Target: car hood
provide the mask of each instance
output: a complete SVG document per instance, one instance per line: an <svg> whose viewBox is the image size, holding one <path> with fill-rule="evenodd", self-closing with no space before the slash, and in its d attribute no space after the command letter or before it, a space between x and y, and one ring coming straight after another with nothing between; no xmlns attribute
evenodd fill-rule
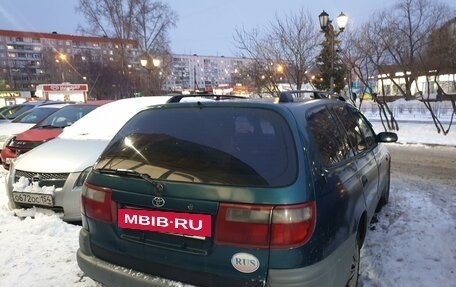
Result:
<svg viewBox="0 0 456 287"><path fill-rule="evenodd" d="M86 140L66 139L55 138L29 151L18 157L14 164L14 169L33 172L54 173L66 173L79 172L90 166L92 166L98 158L101 153L109 143L109 140L98 140L90 139Z"/></svg>
<svg viewBox="0 0 456 287"><path fill-rule="evenodd" d="M17 141L22 141L39 142L48 140L56 137L60 134L62 133L63 129L59 128L31 128L17 135L16 138Z"/></svg>
<svg viewBox="0 0 456 287"><path fill-rule="evenodd" d="M36 124L18 123L7 123L1 125L0 134L3 135L13 135L24 132L34 126Z"/></svg>

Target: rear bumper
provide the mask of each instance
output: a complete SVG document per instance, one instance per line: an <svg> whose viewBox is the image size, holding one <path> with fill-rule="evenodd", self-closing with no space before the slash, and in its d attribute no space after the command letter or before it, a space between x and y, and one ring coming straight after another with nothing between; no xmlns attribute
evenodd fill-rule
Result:
<svg viewBox="0 0 456 287"><path fill-rule="evenodd" d="M96 281L115 287L116 286L147 286L168 287L172 285L164 281L156 279L140 272L137 272L132 270L108 263L93 256L83 253L80 248L77 252L77 261L79 266L84 273Z"/></svg>
<svg viewBox="0 0 456 287"><path fill-rule="evenodd" d="M312 265L301 268L284 270L270 269L269 270L267 282L267 287L326 287L345 286L349 278L351 265L355 247L356 234L351 236L336 249L332 254L320 261Z"/></svg>
<svg viewBox="0 0 456 287"><path fill-rule="evenodd" d="M79 237L79 248L77 252L77 261L80 268L85 274L94 280L112 287L138 286L151 287L166 287L179 286L179 282L156 276L144 273L128 268L113 264L94 256L89 238L89 234L85 228L82 228ZM163 261L163 264L150 263L148 268L160 273L168 274L177 280L186 281L186 284L195 284L195 286L228 287L238 286L247 287L260 287L265 286L265 282L261 281L247 280L239 280L231 278L224 278L207 273L190 271L185 269L168 266ZM125 259L126 264L138 264L128 259ZM97 252L102 252L98 247Z"/></svg>
<svg viewBox="0 0 456 287"><path fill-rule="evenodd" d="M182 270L171 267L173 274L178 274L187 279L191 277L205 278L206 282L200 286L256 286L279 287L317 287L344 286L348 279L351 265L351 259L355 245L355 236L354 235L346 241L334 252L329 256L323 260L313 265L297 269L283 270L270 269L267 282L249 281L251 282L236 282L231 279L214 277L213 275L193 272L189 275L187 270ZM107 262L94 256L90 245L89 234L86 229L82 228L79 237L79 248L77 252L77 261L80 268L85 274L94 280L113 287L134 286L163 287L174 286L178 282L147 274Z"/></svg>

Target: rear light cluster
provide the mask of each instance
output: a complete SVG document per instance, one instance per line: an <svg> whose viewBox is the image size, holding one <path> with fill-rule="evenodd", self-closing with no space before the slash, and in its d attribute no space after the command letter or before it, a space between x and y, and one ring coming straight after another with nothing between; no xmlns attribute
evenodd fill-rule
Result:
<svg viewBox="0 0 456 287"><path fill-rule="evenodd" d="M315 201L302 204L274 206L275 205L253 205L221 203L219 209L216 221L215 241L220 244L225 244L246 247L283 249L300 246L306 243L311 237L315 226L316 214ZM115 203L111 199L112 190L108 188L100 187L85 183L82 189L82 212L85 216L111 224L117 222L117 208Z"/></svg>
<svg viewBox="0 0 456 287"><path fill-rule="evenodd" d="M315 202L308 202L308 203L296 205L272 206L243 205L235 204L221 204L219 210L217 219L215 239L217 243L249 247L285 249L299 246L305 244L310 238L313 232L315 225Z"/></svg>
<svg viewBox="0 0 456 287"><path fill-rule="evenodd" d="M85 216L103 221L107 223L115 223L117 220L117 208L115 204L111 199L112 190L108 188L100 187L89 184L83 184L81 198L82 202L81 211Z"/></svg>

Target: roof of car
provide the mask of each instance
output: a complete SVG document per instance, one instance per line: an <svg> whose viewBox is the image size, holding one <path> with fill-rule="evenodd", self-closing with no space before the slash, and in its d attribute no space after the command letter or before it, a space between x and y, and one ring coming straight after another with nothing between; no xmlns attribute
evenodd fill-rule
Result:
<svg viewBox="0 0 456 287"><path fill-rule="evenodd" d="M115 101L113 100L90 100L92 101L88 101L84 103L76 103L79 105L94 105L99 106Z"/></svg>
<svg viewBox="0 0 456 287"><path fill-rule="evenodd" d="M48 108L61 108L69 105L69 103L51 103L53 104L49 104L41 105L36 107L37 109Z"/></svg>
<svg viewBox="0 0 456 287"><path fill-rule="evenodd" d="M52 104L67 103L76 103L74 102L62 101L44 100L40 100L34 101L36 100L30 100L32 101L27 101L23 103L19 104L22 105L32 105L39 106Z"/></svg>
<svg viewBox="0 0 456 287"><path fill-rule="evenodd" d="M96 109L79 120L72 125L64 129L63 133L58 136L61 138L79 138L83 137L85 139L111 139L124 123L130 119L135 114L148 106L167 103L173 96L155 96L153 97L143 97L120 99L103 105Z"/></svg>
<svg viewBox="0 0 456 287"><path fill-rule="evenodd" d="M228 102L245 103L249 105L260 104L271 104L285 106L291 110L306 110L316 105L326 104L331 102L334 103L344 103L345 99L335 94L331 94L330 92L313 90L294 90L292 91L285 91L280 94L280 97L266 96L268 97L249 97L226 95L219 95L207 94L203 95L199 94L187 95L174 95L172 99L168 102L196 102L198 98L204 99L208 101L217 102Z"/></svg>

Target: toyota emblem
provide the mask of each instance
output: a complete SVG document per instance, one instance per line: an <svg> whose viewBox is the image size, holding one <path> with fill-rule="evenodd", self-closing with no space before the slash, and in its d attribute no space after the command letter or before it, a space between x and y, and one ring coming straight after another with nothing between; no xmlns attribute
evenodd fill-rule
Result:
<svg viewBox="0 0 456 287"><path fill-rule="evenodd" d="M152 204L154 207L159 208L165 205L165 200L161 197L154 197L152 200Z"/></svg>
<svg viewBox="0 0 456 287"><path fill-rule="evenodd" d="M40 182L41 178L40 174L35 174L31 179L32 182Z"/></svg>

